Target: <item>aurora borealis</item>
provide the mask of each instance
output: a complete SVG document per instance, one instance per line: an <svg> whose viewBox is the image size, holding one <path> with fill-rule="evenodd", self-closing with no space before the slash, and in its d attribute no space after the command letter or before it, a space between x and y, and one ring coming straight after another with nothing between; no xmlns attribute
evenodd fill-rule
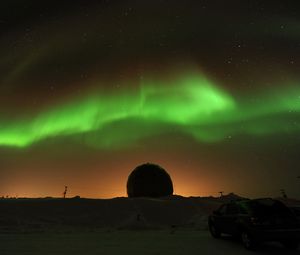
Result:
<svg viewBox="0 0 300 255"><path fill-rule="evenodd" d="M163 128L155 128L162 124L174 126L181 132L191 135L200 142L214 142L223 139L227 136L242 133L253 135L267 135L271 133L290 133L299 131L300 126L297 122L289 123L282 120L279 114L298 113L300 109L300 89L294 88L288 88L281 93L272 91L272 98L261 96L263 103L259 103L249 106L240 106L233 97L217 88L213 83L199 75L188 74L180 78L170 81L170 84L143 82L139 87L139 91L133 91L129 89L116 93L112 92L108 94L100 91L88 97L57 106L34 117L14 123L3 123L0 132L0 145L5 146L25 147L49 137L87 133L95 131L102 133L104 129L110 129L109 133L97 140L99 147L112 147L125 146L124 141L132 143L141 138L165 132ZM147 130L137 129L133 136L127 138L132 129L125 126L133 122L148 123L152 128ZM115 123L119 126L116 130L109 127ZM240 128L240 121L246 123ZM259 118L267 118L268 120L259 120Z"/></svg>
<svg viewBox="0 0 300 255"><path fill-rule="evenodd" d="M204 195L217 194L219 189L251 196L279 196L281 189L286 189L291 196L300 196L298 157L300 128L300 84L299 65L300 47L298 30L300 23L297 13L290 5L275 1L271 4L255 1L243 5L234 1L225 4L214 1L186 1L190 4L162 0L142 4L132 1L74 1L71 6L54 1L43 4L33 1L12 1L4 4L0 24L2 28L0 40L0 108L0 195L25 196L57 196L66 184L70 187L72 194L93 197L124 196L126 175L137 165L146 162L160 163L173 177L175 193L185 195Z"/></svg>

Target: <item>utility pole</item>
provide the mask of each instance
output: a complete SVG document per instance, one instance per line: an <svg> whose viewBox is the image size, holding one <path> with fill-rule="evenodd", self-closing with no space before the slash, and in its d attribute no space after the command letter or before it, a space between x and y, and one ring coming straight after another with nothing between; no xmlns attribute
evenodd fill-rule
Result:
<svg viewBox="0 0 300 255"><path fill-rule="evenodd" d="M286 200L287 196L285 189L282 189L280 190L283 197L284 198L285 198Z"/></svg>
<svg viewBox="0 0 300 255"><path fill-rule="evenodd" d="M66 186L65 185L65 189L63 193L63 197L65 200L66 196L68 187Z"/></svg>

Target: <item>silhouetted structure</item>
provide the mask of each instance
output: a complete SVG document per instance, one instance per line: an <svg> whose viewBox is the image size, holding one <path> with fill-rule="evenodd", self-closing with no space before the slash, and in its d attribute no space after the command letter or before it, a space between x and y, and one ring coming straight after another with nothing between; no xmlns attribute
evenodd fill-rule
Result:
<svg viewBox="0 0 300 255"><path fill-rule="evenodd" d="M284 189L282 189L280 190L283 198L287 198L287 195Z"/></svg>
<svg viewBox="0 0 300 255"><path fill-rule="evenodd" d="M66 196L68 187L66 186L65 185L65 189L63 193L63 197L65 200Z"/></svg>
<svg viewBox="0 0 300 255"><path fill-rule="evenodd" d="M146 163L135 168L129 176L127 183L127 191L128 197L161 197L171 195L173 194L173 186L172 181L168 173L162 168L156 164Z"/></svg>
<svg viewBox="0 0 300 255"><path fill-rule="evenodd" d="M223 193L225 192L221 191L219 193L221 198L222 196L223 198Z"/></svg>

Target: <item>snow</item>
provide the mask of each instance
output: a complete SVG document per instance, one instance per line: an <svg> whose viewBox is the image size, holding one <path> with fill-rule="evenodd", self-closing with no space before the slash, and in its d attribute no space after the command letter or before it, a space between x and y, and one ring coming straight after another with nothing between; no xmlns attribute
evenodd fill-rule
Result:
<svg viewBox="0 0 300 255"><path fill-rule="evenodd" d="M128 198L119 198L103 200L95 199L0 199L0 255L13 255L17 254L28 255L61 255L78 254L82 255L99 254L107 255L122 254L138 255L198 254L227 255L234 254L253 254L243 248L241 244L232 238L225 237L219 240L212 238L207 229L207 216L228 198L207 198L193 197L187 198L176 196L159 199L141 198L132 199ZM265 246L256 254L300 254L282 248L280 245L274 244Z"/></svg>
<svg viewBox="0 0 300 255"><path fill-rule="evenodd" d="M132 255L166 255L170 254L175 255L245 255L254 253L244 249L240 243L231 238L225 238L218 240L212 238L207 231L183 230L179 230L174 232L167 230L106 230L102 229L97 231L71 232L56 232L17 234L6 235L0 234L0 254L3 255L93 255L121 255L129 254ZM259 251L254 254L286 255L299 254L298 252L289 251L276 244L263 246Z"/></svg>

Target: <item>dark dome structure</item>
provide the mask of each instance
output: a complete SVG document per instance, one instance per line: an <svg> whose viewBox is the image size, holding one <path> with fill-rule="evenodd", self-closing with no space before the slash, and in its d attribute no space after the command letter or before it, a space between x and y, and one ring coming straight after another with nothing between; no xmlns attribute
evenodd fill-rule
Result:
<svg viewBox="0 0 300 255"><path fill-rule="evenodd" d="M173 186L172 181L168 173L162 168L158 165L149 163L147 163L136 167L131 173L128 178L127 185L127 191L128 197L161 197L171 195L173 194Z"/></svg>

